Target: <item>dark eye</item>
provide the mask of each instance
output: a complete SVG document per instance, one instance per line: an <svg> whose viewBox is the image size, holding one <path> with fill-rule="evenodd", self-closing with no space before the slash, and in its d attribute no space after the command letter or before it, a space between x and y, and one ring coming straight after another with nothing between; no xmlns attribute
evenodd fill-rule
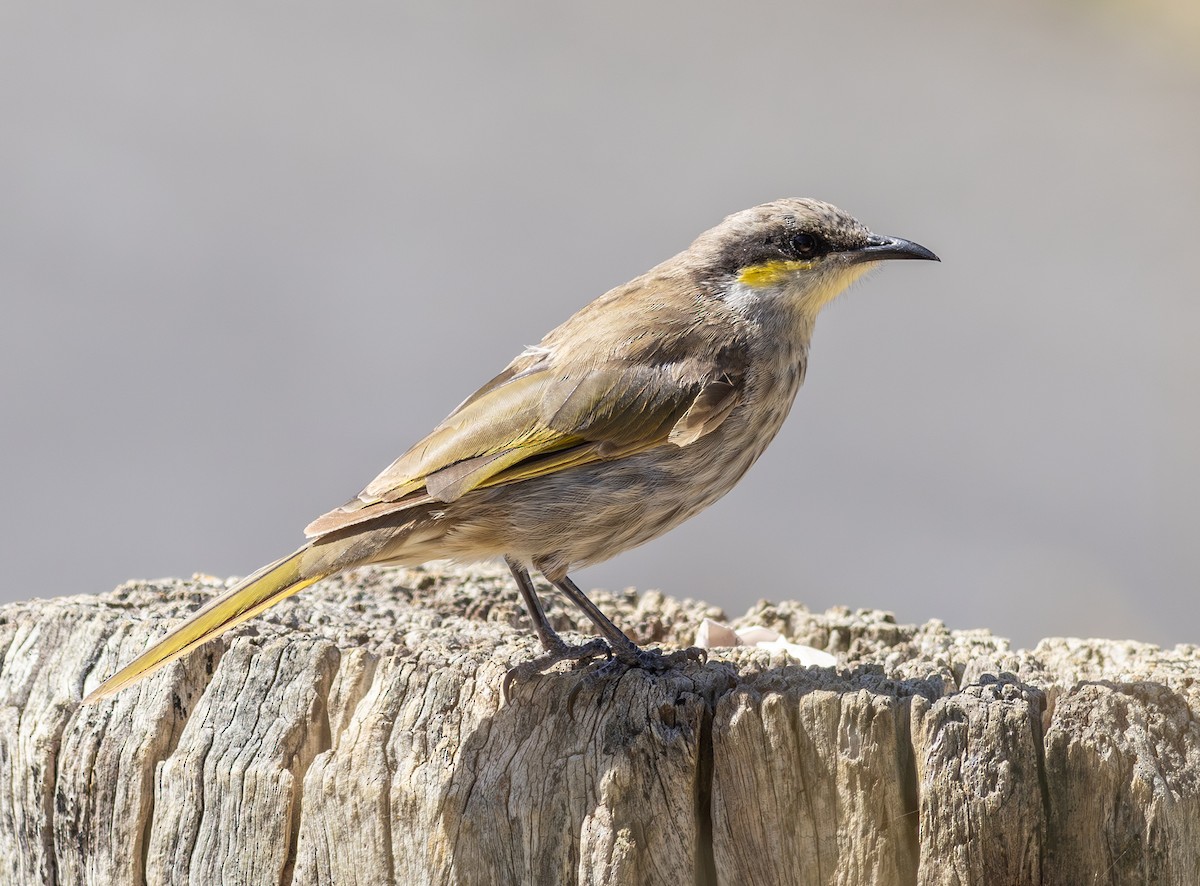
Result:
<svg viewBox="0 0 1200 886"><path fill-rule="evenodd" d="M796 255L803 258L807 258L816 255L820 247L820 240L815 236L811 234L802 232L792 236L791 241L792 248Z"/></svg>

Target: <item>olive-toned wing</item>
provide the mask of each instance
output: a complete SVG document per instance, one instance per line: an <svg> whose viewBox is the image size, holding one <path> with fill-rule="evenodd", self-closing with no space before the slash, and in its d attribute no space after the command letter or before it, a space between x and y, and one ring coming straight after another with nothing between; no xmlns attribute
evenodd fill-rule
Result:
<svg viewBox="0 0 1200 886"><path fill-rule="evenodd" d="M305 531L311 536L324 534L420 502L454 500L470 490L524 480L597 461L620 457L662 445L688 445L716 428L741 397L741 381L717 373L716 367L691 364L603 365L574 376L544 362L514 375L501 376L471 397L430 434L387 468L354 500L314 521Z"/></svg>

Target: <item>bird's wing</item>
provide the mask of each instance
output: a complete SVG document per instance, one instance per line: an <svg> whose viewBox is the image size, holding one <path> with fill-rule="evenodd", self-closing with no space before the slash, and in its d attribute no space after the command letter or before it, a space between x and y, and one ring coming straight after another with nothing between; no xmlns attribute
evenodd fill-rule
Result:
<svg viewBox="0 0 1200 886"><path fill-rule="evenodd" d="M315 537L422 502L455 500L471 490L525 480L598 461L622 457L662 445L687 446L716 429L741 398L741 377L731 377L709 361L599 365L580 373L565 372L546 360L515 372L506 371L468 399L423 440L389 466L352 501L312 522L305 532Z"/></svg>

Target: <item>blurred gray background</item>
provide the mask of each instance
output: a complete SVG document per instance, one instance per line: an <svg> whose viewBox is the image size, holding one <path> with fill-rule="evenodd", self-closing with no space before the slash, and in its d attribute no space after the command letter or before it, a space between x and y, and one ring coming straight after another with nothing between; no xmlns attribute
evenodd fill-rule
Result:
<svg viewBox="0 0 1200 886"><path fill-rule="evenodd" d="M878 231L915 239L941 254L943 265L891 265L832 306L819 324L807 383L782 434L734 493L668 537L576 576L585 587L656 587L741 610L760 597L892 609L904 622L940 617L954 627L987 626L1026 645L1045 635L1104 635L1170 643L1200 640L1200 418L1197 411L1200 313L1200 19L1190 2L822 3L370 4L66 4L10 1L0 6L0 448L0 556L4 599L104 591L127 578L244 573L294 548L308 519L343 501L519 351L590 299L674 253L729 212L782 195L813 195L842 205Z"/></svg>

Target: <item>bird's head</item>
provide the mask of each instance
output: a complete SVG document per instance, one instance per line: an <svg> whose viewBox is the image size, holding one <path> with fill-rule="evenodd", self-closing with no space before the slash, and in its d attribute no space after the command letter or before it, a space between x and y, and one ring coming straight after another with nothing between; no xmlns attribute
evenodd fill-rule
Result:
<svg viewBox="0 0 1200 886"><path fill-rule="evenodd" d="M808 320L863 274L884 261L901 259L940 260L928 249L908 240L875 234L849 214L827 203L809 199L783 199L735 213L697 239L688 251L693 261L693 269L711 285L715 283L726 299L743 309L782 303L799 310Z"/></svg>

